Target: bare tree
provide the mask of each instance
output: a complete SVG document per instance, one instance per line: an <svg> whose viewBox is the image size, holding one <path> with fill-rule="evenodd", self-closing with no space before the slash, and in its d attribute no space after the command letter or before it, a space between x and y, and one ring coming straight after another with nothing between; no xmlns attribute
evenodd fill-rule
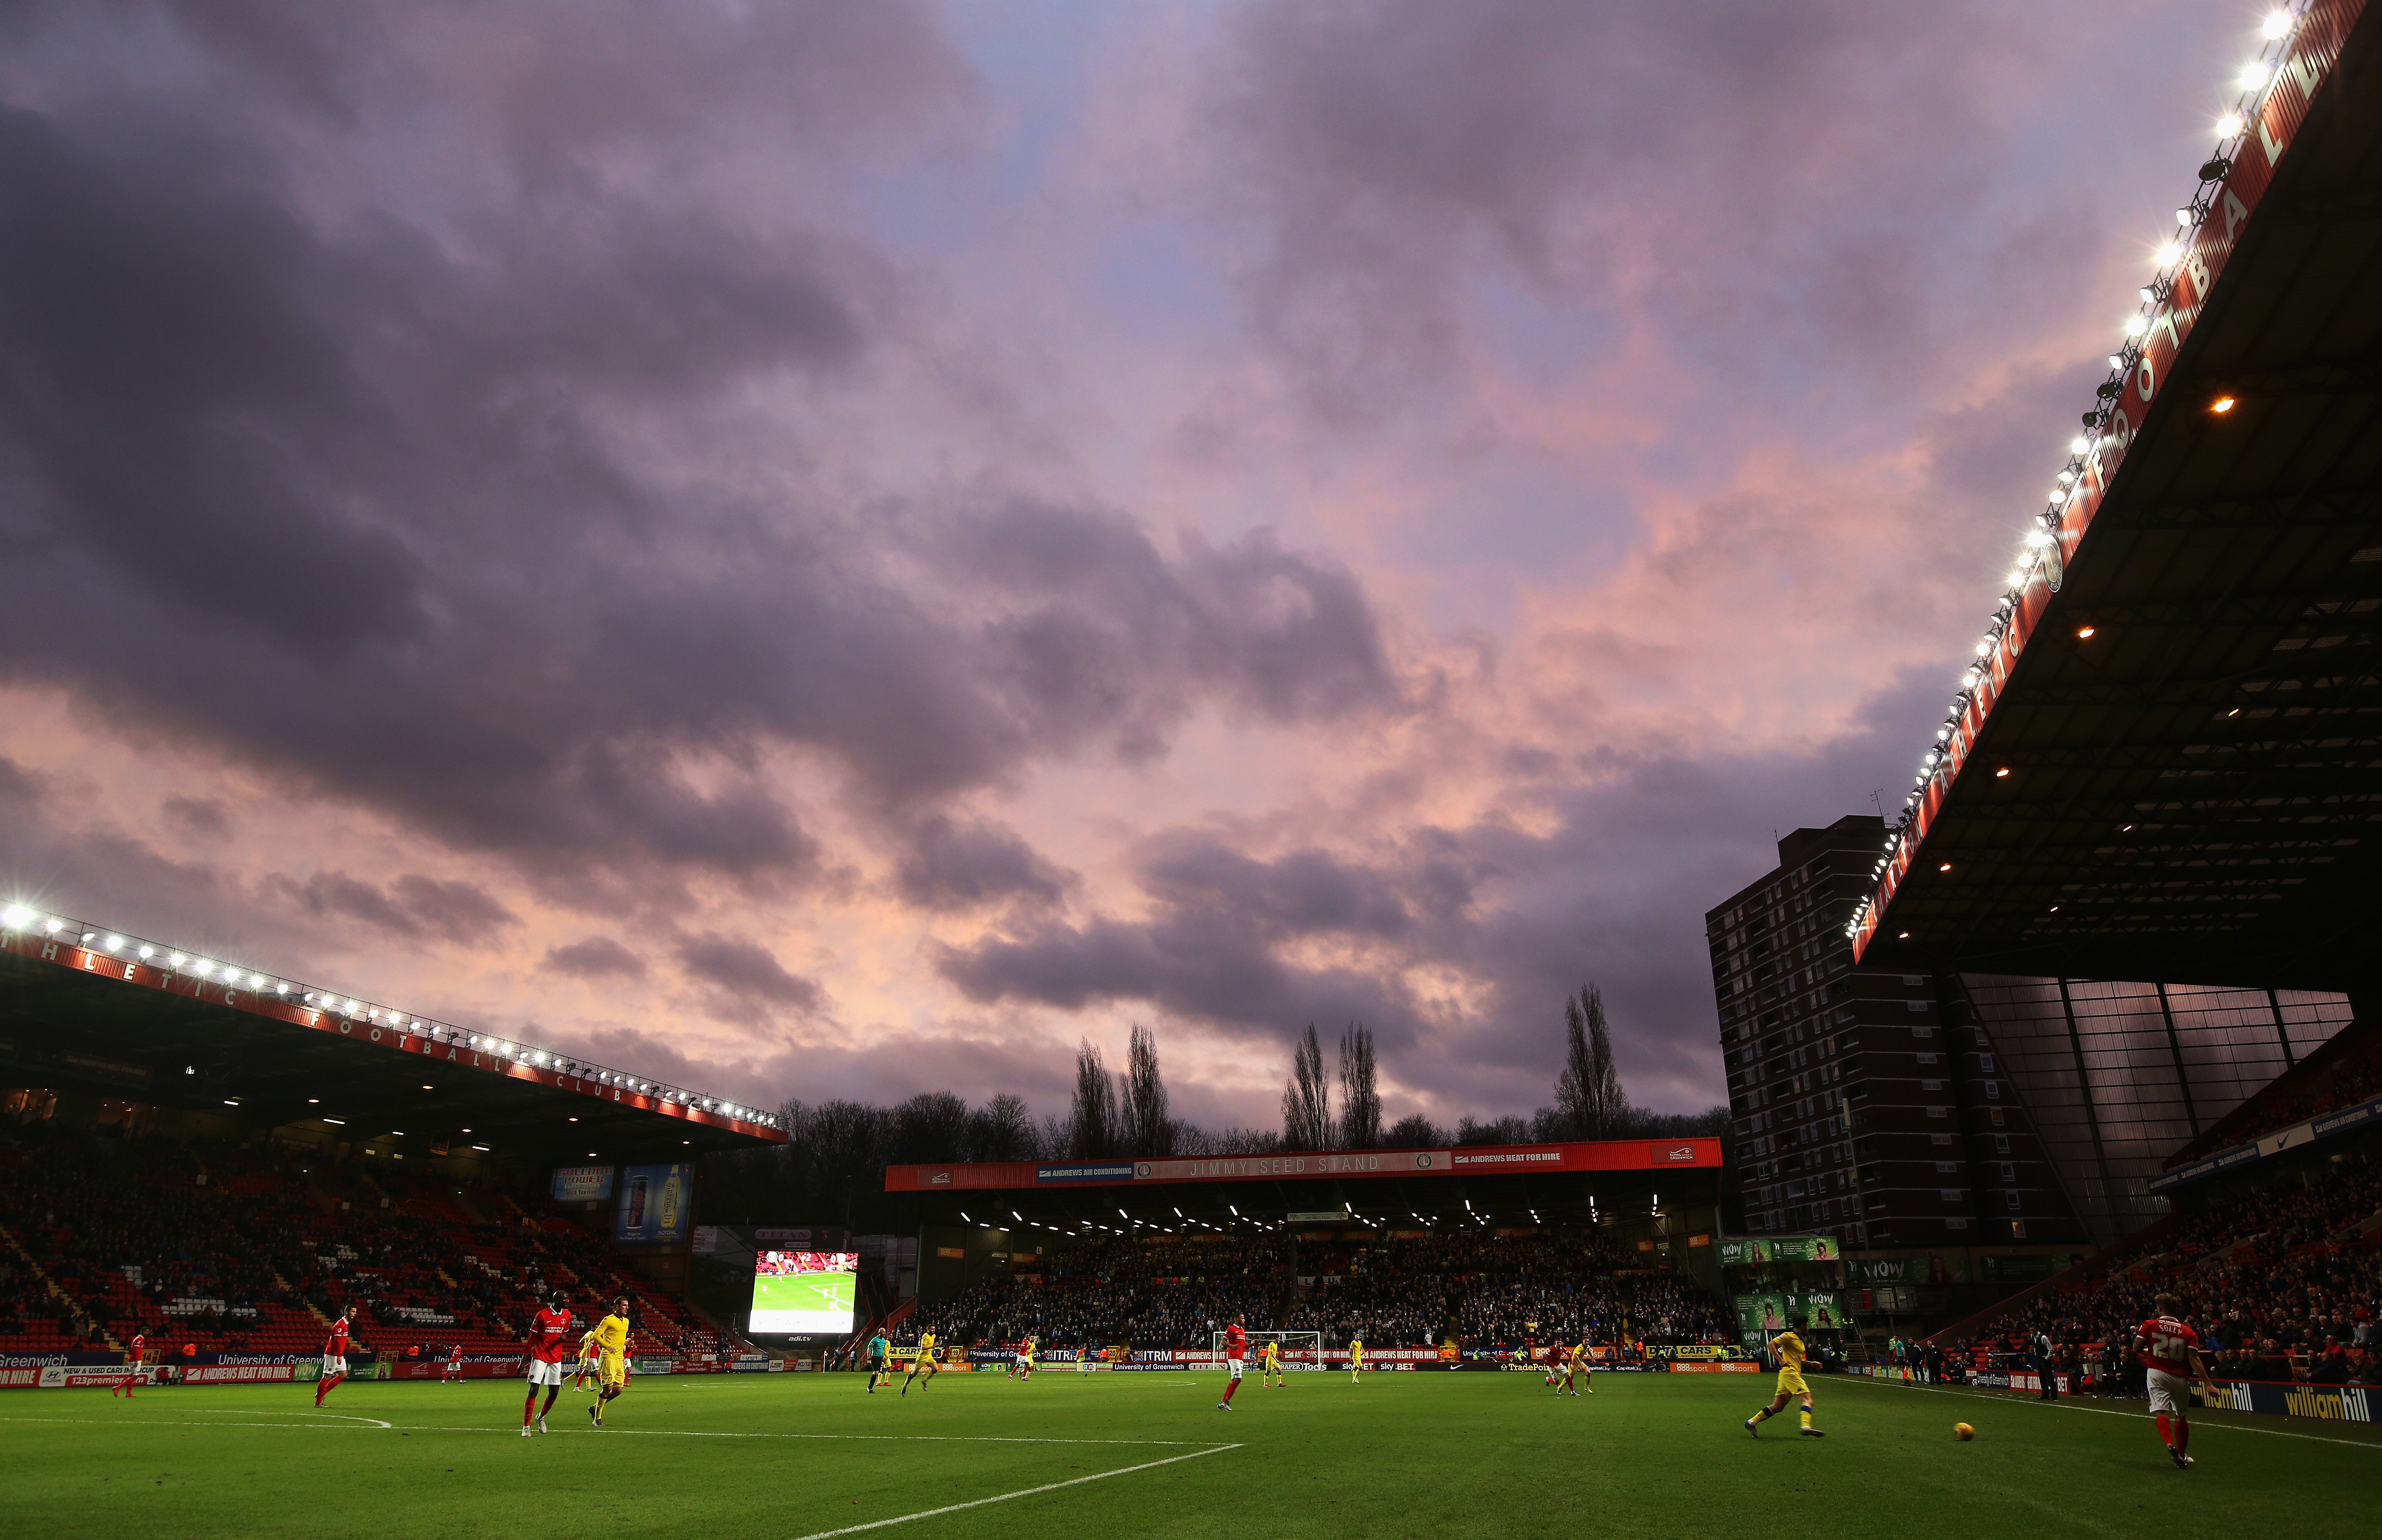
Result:
<svg viewBox="0 0 2382 1540"><path fill-rule="evenodd" d="M1332 1133L1329 1090L1317 1030L1311 1022L1295 1050L1292 1074L1283 1093L1283 1148L1294 1151L1321 1150L1330 1147Z"/></svg>
<svg viewBox="0 0 2382 1540"><path fill-rule="evenodd" d="M1132 1029L1127 1069L1123 1074L1121 1142L1125 1151L1138 1156L1164 1156L1174 1153L1176 1126L1169 1119L1167 1093L1160 1073L1153 1033L1137 1023Z"/></svg>
<svg viewBox="0 0 2382 1540"><path fill-rule="evenodd" d="M1597 1139L1621 1136L1627 1131L1632 1118L1627 1094L1618 1079L1601 990L1592 983L1565 1001L1566 1048L1565 1064L1555 1084L1556 1119L1569 1139Z"/></svg>
<svg viewBox="0 0 2382 1540"><path fill-rule="evenodd" d="M1377 1087L1376 1064L1371 1033L1361 1022L1351 1024L1340 1039L1338 1070L1342 1100L1341 1143L1345 1149L1371 1149L1380 1143L1382 1107Z"/></svg>
<svg viewBox="0 0 2382 1540"><path fill-rule="evenodd" d="M1040 1154L1038 1138L1032 1116L1023 1098L1010 1093L999 1094L970 1114L968 1134L971 1159L993 1162L1008 1162L1033 1159Z"/></svg>
<svg viewBox="0 0 2382 1540"><path fill-rule="evenodd" d="M1086 1040L1079 1040L1075 1086L1068 1130L1068 1149L1073 1159L1094 1158L1115 1154L1120 1121L1113 1082L1106 1070L1099 1050Z"/></svg>

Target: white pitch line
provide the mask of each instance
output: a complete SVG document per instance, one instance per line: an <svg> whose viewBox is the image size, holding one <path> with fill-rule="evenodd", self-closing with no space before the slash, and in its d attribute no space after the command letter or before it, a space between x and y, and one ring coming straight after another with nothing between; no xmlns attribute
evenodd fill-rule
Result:
<svg viewBox="0 0 2382 1540"><path fill-rule="evenodd" d="M1189 1447L1204 1441L1140 1439L1098 1439L989 1436L935 1436L682 1430L607 1427L601 1432L622 1436L672 1436L836 1441L961 1442L1097 1447ZM0 1422L90 1425L158 1425L282 1427L325 1431L438 1431L484 1434L511 1433L512 1425L395 1424L375 1419L357 1418L352 1421L374 1424L369 1428L313 1422L267 1422L211 1424L166 1419L33 1417L0 1415ZM225 1408L224 1415L275 1415ZM1240 1445L1217 1445L1201 1448L1197 1452L1208 1453ZM575 1435L584 1430L566 1424L565 1430Z"/></svg>
<svg viewBox="0 0 2382 1540"><path fill-rule="evenodd" d="M2072 1394L2057 1402L1995 1395L1991 1387L1968 1388L1911 1384L1898 1387L1990 1401L1994 1404L2029 1405L2041 1410L2073 1411L2144 1421L2152 1421L2152 1414L2071 1404ZM2197 1424L2204 1428L2217 1428L2371 1449L2382 1447L2375 1443L2312 1436L2253 1425L2218 1422ZM1847 1384L1868 1384L1882 1388L1896 1382L1854 1375L1840 1382Z"/></svg>
<svg viewBox="0 0 2382 1540"><path fill-rule="evenodd" d="M799 1540L824 1540L961 1511L1052 1491L1239 1448L1241 1444L1228 1444L1195 1452L991 1497L891 1518L813 1534Z"/></svg>

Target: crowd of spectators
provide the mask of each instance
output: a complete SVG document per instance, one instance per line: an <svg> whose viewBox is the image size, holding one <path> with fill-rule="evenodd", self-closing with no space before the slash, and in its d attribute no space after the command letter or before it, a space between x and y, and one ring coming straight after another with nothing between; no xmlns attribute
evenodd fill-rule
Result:
<svg viewBox="0 0 2382 1540"><path fill-rule="evenodd" d="M2101 1277L2045 1289L1994 1324L1993 1331L1960 1342L1961 1352L2016 1357L2048 1338L2057 1362L2113 1384L2128 1377L2133 1330L2155 1314L2155 1296L2172 1292L2204 1343L2206 1364L2219 1379L2382 1384L2382 1169L2351 1161L2303 1185L2267 1189L2174 1222L2158 1234L2154 1253L2127 1259Z"/></svg>
<svg viewBox="0 0 2382 1540"><path fill-rule="evenodd" d="M1009 1343L1029 1334L1050 1346L1131 1344L1143 1348L1203 1348L1238 1314L1253 1330L1313 1330L1330 1343L1358 1337L1373 1347L1428 1347L1455 1338L1463 1348L1510 1348L1531 1338L1691 1343L1734 1341L1734 1322L1710 1295L1601 1237L1544 1228L1531 1235L1501 1237L1475 1230L1418 1237L1300 1240L1286 1236L1112 1237L1048 1246L1037 1272L989 1277L911 1320L908 1332L930 1329L949 1343Z"/></svg>
<svg viewBox="0 0 2382 1540"><path fill-rule="evenodd" d="M624 1293L633 1299L639 1352L702 1351L731 1345L617 1266L607 1244L564 1216L529 1216L503 1194L481 1189L469 1207L452 1180L393 1170L367 1173L308 1151L80 1131L44 1120L0 1127L0 1345L48 1350L120 1346L137 1333L209 1352L303 1352L320 1342L324 1321L348 1309L357 1343L397 1351L460 1344L466 1352L511 1350L540 1300L567 1288L582 1313Z"/></svg>

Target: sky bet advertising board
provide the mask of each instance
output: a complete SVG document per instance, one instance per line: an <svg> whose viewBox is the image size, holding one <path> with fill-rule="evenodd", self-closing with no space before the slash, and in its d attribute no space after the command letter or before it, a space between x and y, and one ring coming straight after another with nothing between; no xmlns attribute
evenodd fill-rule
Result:
<svg viewBox="0 0 2382 1540"><path fill-rule="evenodd" d="M756 1252L748 1330L755 1334L817 1335L847 1335L855 1329L856 1277L859 1260L856 1253L765 1249Z"/></svg>
<svg viewBox="0 0 2382 1540"><path fill-rule="evenodd" d="M690 1163L625 1167L619 1176L615 1240L621 1245L657 1245L683 1243L691 1238L694 1175Z"/></svg>

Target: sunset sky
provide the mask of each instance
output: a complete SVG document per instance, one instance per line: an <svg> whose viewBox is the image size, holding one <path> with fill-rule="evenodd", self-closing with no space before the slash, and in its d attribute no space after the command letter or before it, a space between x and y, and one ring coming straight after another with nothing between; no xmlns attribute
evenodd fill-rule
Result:
<svg viewBox="0 0 2382 1540"><path fill-rule="evenodd" d="M1289 4L253 4L72 3L0 9L0 896L748 1101L1013 1091L1060 1112L1079 1036L1119 1059L1133 1023L1154 1027L1179 1116L1274 1126L1295 1033L1364 1021L1379 1040L1386 1117L1524 1114L1552 1099L1565 991L1602 984L1631 1095L1667 1111L1723 1098L1701 913L1773 864L1774 832L1897 804L2257 38L2258 9L2230 0Z"/></svg>

